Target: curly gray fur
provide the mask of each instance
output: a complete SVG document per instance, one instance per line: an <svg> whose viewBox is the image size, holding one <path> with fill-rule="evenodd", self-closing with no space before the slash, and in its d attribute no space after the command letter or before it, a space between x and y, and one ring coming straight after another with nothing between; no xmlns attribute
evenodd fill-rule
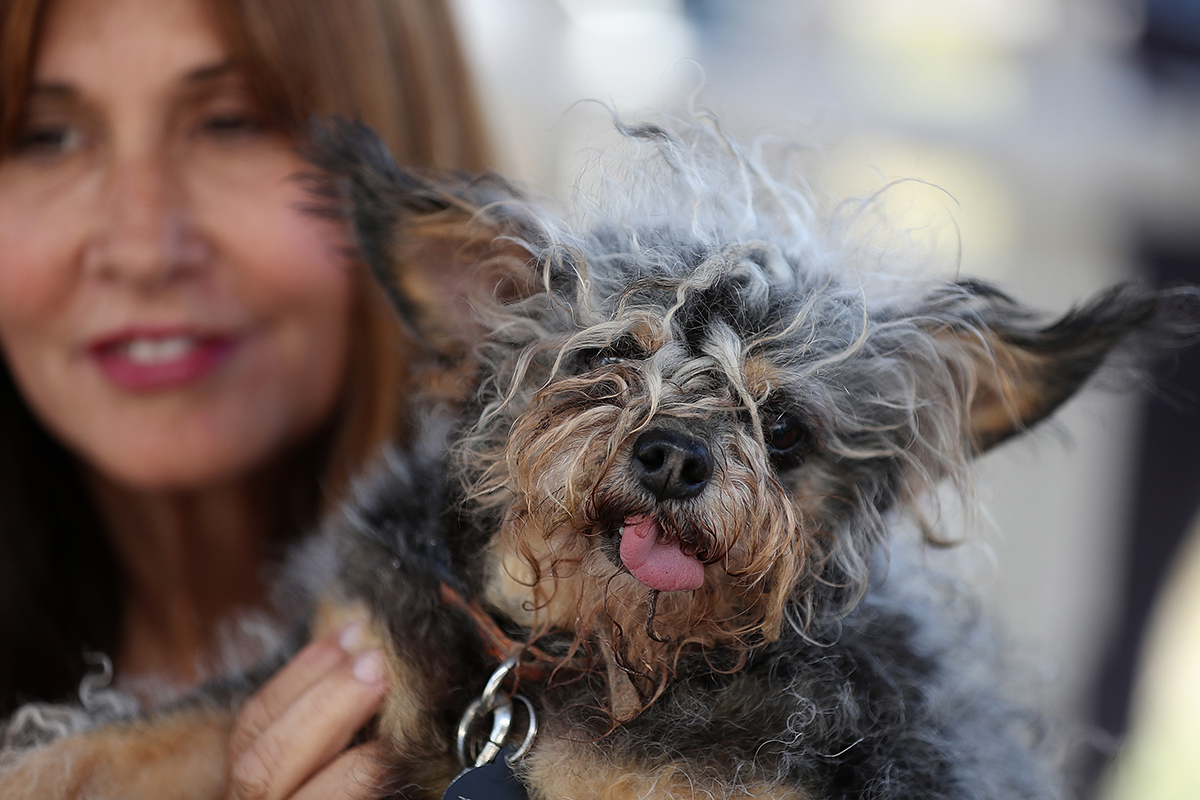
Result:
<svg viewBox="0 0 1200 800"><path fill-rule="evenodd" d="M706 120L670 125L617 123L632 152L609 161L593 194L568 218L547 210L492 176L450 180L401 170L385 158L369 133L349 127L326 129L317 161L344 182L364 255L382 278L414 267L411 248L426 214L454 218L494 244L493 260L527 278L522 291L474 296L479 386L465 414L447 479L463 513L457 524L484 534L449 539L461 562L475 567L474 592L497 603L494 614L537 627L564 575L598 573L603 603L576 605L576 647L598 638L637 684L639 659L665 659L661 683L638 686L647 702L634 717L614 720L611 679L599 674L540 693L550 740L594 748L597 763L624 765L656 787L680 776L696 795L732 796L759 786L796 787L821 797L926 798L1053 797L1057 791L1053 773L1035 753L1035 717L1006 702L975 620L954 621L945 604L916 601L905 583L929 583L930 576L895 569L885 582L879 572L895 515L921 516L918 501L939 480L966 486L971 458L1042 421L1119 352L1138 353L1194 335L1196 293L1118 286L1055 320L1024 307L994 287L974 281L919 279L856 270L837 226L819 218L806 186L781 180ZM641 600L622 574L589 554L614 551L620 519L654 513L669 537L695 535L710 587L763 606L757 629L732 616L727 640L703 627L715 606L677 597ZM629 476L630 443L653 426L696 433L712 451L713 484L696 497L654 501ZM508 604L488 591L487 557L487 548L516 535L531 599ZM643 607L683 644L675 651L630 645L633 614L618 618L615 606ZM587 785L588 764L549 744L529 757L525 773L535 786L558 779L564 757ZM767 431L781 419L799 423L802 450L774 451ZM772 602L749 591L769 586L790 626L771 626ZM429 318L404 297L398 305L419 331ZM389 632L405 642L411 619L396 620ZM434 603L422 630L439 627ZM405 566L410 579L433 565Z"/></svg>

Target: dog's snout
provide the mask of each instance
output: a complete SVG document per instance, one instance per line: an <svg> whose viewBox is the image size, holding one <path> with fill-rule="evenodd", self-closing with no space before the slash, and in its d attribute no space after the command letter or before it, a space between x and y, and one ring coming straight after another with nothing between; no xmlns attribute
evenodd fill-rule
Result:
<svg viewBox="0 0 1200 800"><path fill-rule="evenodd" d="M677 431L662 429L654 429L642 433L635 442L632 451L632 467L641 484L659 500L684 499L696 496L703 490L712 473L713 462L707 445L699 439Z"/></svg>

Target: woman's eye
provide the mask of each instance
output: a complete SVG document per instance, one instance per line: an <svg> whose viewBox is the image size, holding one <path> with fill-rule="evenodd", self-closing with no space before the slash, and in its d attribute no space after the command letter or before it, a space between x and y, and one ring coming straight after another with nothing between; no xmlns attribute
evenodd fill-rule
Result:
<svg viewBox="0 0 1200 800"><path fill-rule="evenodd" d="M202 125L204 132L219 138L232 137L259 133L265 130L266 126L260 117L248 112L230 112L226 113L212 113L205 118Z"/></svg>
<svg viewBox="0 0 1200 800"><path fill-rule="evenodd" d="M73 126L48 124L31 126L21 133L16 142L16 151L33 155L63 155L79 149L83 141L83 133Z"/></svg>
<svg viewBox="0 0 1200 800"><path fill-rule="evenodd" d="M796 466L810 452L812 443L810 433L797 417L785 414L777 417L764 425L763 433L765 443L773 459L782 466Z"/></svg>

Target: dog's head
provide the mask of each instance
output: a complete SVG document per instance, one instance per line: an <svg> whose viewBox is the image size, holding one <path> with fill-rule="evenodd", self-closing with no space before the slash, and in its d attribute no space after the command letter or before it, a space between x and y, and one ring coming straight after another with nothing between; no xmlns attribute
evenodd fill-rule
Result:
<svg viewBox="0 0 1200 800"><path fill-rule="evenodd" d="M1113 290L1057 320L1047 321L989 286L972 282L926 283L871 301L859 282L823 262L813 245L762 226L720 225L720 213L679 225L674 210L572 227L537 207L497 177L425 176L398 168L368 131L344 125L324 132L318 163L342 180L365 259L392 290L400 310L444 361L469 361L479 378L456 453L456 472L469 508L489 529L487 603L537 632L573 631L578 645L601 653L632 678L643 703L662 686L685 646L741 651L852 605L866 588L869 556L884 538L884 513L907 505L938 479L960 476L969 458L1038 422L1077 390L1123 339L1160 326L1164 297L1128 287ZM693 188L679 205L695 204L698 179L679 158L696 146L659 127L625 130L660 155L666 176ZM736 172L747 164L729 155Z"/></svg>

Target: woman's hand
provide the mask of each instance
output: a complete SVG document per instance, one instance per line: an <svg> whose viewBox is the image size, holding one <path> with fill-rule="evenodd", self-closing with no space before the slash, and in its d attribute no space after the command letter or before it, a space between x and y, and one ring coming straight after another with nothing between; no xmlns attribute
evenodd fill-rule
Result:
<svg viewBox="0 0 1200 800"><path fill-rule="evenodd" d="M304 800L308 798L366 798L375 796L371 789L384 774L372 743L343 752L357 731L376 713L387 690L382 652L375 650L362 651L361 625L354 624L310 643L244 705L235 721L230 742L230 777L226 797L230 800Z"/></svg>

